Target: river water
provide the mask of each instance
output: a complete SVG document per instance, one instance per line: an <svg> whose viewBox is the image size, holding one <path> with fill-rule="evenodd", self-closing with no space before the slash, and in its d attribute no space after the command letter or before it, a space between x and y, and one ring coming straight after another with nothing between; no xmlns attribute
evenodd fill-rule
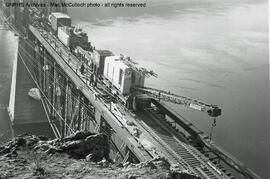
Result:
<svg viewBox="0 0 270 179"><path fill-rule="evenodd" d="M199 1L180 0L173 0L169 2L162 0L147 0L147 8L138 9L126 8L69 8L69 14L74 18L74 22L85 29L92 44L98 48L111 50L116 54L122 53L131 57L141 65L155 71L160 76L146 80L146 85L203 100L221 106L223 110L222 116L217 119L217 125L214 130L213 137L215 142L231 153L264 178L270 178L270 152L269 91L269 71L267 1L237 0L217 0L207 0L202 3L196 3ZM12 33L0 30L0 104L8 104L12 67L12 62L14 58L14 48L16 39ZM171 106L178 112L194 123L208 135L212 121L206 114L178 106ZM4 140L10 135L8 116L6 110L0 110L0 140Z"/></svg>
<svg viewBox="0 0 270 179"><path fill-rule="evenodd" d="M13 33L5 30L0 30L0 103L4 106L8 106L9 102L9 98L11 82L12 70L13 62L15 55L15 48L17 41L17 37L15 37ZM11 137L10 124L8 113L6 109L0 109L0 142L6 141L7 140Z"/></svg>
<svg viewBox="0 0 270 179"><path fill-rule="evenodd" d="M264 178L270 178L270 154L269 89L268 21L267 16L267 1L226 0L207 0L202 3L198 1L178 0L167 1L163 0L147 0L147 8L136 9L128 8L70 8L69 12L76 24L82 27L88 34L92 44L98 48L111 50L116 54L122 53L131 57L141 65L155 71L159 75L157 79L151 78L146 80L146 85L203 100L221 106L223 111L222 116L217 119L217 125L214 130L213 137L215 142L247 165ZM209 134L212 121L206 114L183 108L179 106L172 106L175 110L197 125L202 130Z"/></svg>

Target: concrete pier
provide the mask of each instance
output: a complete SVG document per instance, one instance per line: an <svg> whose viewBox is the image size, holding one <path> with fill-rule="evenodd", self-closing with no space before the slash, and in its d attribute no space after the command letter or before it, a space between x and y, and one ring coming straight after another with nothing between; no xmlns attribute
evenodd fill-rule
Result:
<svg viewBox="0 0 270 179"><path fill-rule="evenodd" d="M19 50L16 46L16 56L14 61L12 79L9 108L9 113L13 128L14 135L25 133L34 133L38 135L47 135L51 137L54 137L44 110L41 101L36 100L30 97L28 93L31 88L37 88L33 80L29 74L21 58L26 58L26 57L18 55ZM18 41L18 45L23 45L19 39Z"/></svg>

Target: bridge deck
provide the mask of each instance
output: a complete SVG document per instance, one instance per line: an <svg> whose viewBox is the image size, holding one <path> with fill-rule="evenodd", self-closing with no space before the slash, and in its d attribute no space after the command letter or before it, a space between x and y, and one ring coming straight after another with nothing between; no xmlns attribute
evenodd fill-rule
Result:
<svg viewBox="0 0 270 179"><path fill-rule="evenodd" d="M147 161L152 158L147 151L141 148L141 144L137 142L133 135L125 128L121 124L121 123L109 110L104 104L103 102L96 98L95 93L83 80L76 72L76 64L78 61L75 56L70 56L66 55L61 57L55 50L52 43L51 45L41 34L37 29L32 26L28 27L31 31L46 49L59 65L65 72L74 83L91 103L95 108L95 109L99 111L103 117L119 136L126 136L121 138L129 148L136 156L141 161ZM62 48L62 52L66 52L67 50ZM70 62L71 66L67 63ZM51 39L54 39L49 35ZM60 43L59 41L56 43Z"/></svg>
<svg viewBox="0 0 270 179"><path fill-rule="evenodd" d="M137 156L140 161L147 161L157 154L166 156L170 161L172 163L178 163L183 168L204 178L227 178L225 174L220 171L205 157L194 148L183 142L176 136L169 132L170 129L166 128L161 122L160 124L158 117L150 111L146 111L138 118L129 113L121 112L121 107L116 104L112 107L101 99L95 97L95 93L99 93L88 86L80 75L76 72L78 61L78 59L67 51L67 48L62 45L59 40L49 33L42 29L38 29L30 25L30 30L69 77L85 96L102 115L103 117L122 139L133 153ZM55 50L55 44L59 44L60 49ZM136 134L134 126L142 133ZM132 123L135 125L128 125L128 123Z"/></svg>

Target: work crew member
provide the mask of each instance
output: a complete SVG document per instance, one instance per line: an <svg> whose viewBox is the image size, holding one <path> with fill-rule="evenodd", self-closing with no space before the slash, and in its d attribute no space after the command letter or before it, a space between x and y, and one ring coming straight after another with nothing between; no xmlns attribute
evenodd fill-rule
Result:
<svg viewBox="0 0 270 179"><path fill-rule="evenodd" d="M90 66L90 70L93 71L93 62L91 62Z"/></svg>
<svg viewBox="0 0 270 179"><path fill-rule="evenodd" d="M95 74L91 73L90 78L90 85L93 86L94 80L94 75Z"/></svg>
<svg viewBox="0 0 270 179"><path fill-rule="evenodd" d="M97 87L97 78L95 73L94 75L93 86L94 88Z"/></svg>
<svg viewBox="0 0 270 179"><path fill-rule="evenodd" d="M85 68L83 62L80 69L81 74L83 75L84 73Z"/></svg>

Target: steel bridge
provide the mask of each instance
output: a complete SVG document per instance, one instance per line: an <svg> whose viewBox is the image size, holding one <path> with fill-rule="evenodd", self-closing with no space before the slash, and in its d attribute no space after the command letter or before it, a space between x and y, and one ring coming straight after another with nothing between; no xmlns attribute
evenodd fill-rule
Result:
<svg viewBox="0 0 270 179"><path fill-rule="evenodd" d="M30 18L26 8L25 11L19 11L15 8L13 12L8 11L4 9L4 15L9 22L12 23L9 27L14 30L19 37L19 42L17 52L16 70L14 70L15 77L13 79L13 103L9 106L12 120L14 125L24 123L25 114L21 114L26 108L28 113L38 113L46 116L47 123L56 138L62 138L77 131L84 130L89 130L93 132L101 132L106 134L110 140L112 150L111 157L118 162L140 162L147 161L159 156L164 156L176 167L203 178L234 178L233 173L230 172L222 165L225 164L244 176L251 178L260 178L241 163L219 148L214 145L203 133L164 104L144 94L137 98L140 108L134 112L127 110L124 105L114 98L109 89L100 82L96 87L89 85L89 80L90 70L86 74L82 74L77 70L81 60L68 50L58 39L43 26L36 24L30 23ZM39 88L42 97L40 102L34 101L30 101L31 105L27 107L23 100L27 101L25 94L29 87ZM43 9L42 12L48 14L54 11L66 12L66 9ZM22 70L27 73L27 77L23 78ZM20 99L17 94L25 95ZM36 122L27 120L27 123ZM12 16L11 20L7 19Z"/></svg>

